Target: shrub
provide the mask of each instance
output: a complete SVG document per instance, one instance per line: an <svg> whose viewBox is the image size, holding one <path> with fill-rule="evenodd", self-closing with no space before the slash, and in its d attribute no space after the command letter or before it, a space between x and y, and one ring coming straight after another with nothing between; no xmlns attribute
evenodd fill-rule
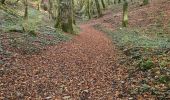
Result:
<svg viewBox="0 0 170 100"><path fill-rule="evenodd" d="M169 77L165 75L161 75L159 78L159 82L163 83L167 83L170 79Z"/></svg>
<svg viewBox="0 0 170 100"><path fill-rule="evenodd" d="M151 69L154 65L153 61L149 60L145 61L142 61L140 64L140 69L145 71Z"/></svg>

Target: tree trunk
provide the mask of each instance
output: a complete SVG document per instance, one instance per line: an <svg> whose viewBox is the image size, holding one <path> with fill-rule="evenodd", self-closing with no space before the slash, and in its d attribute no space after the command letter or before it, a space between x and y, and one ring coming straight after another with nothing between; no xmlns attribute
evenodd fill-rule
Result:
<svg viewBox="0 0 170 100"><path fill-rule="evenodd" d="M28 19L28 4L27 0L24 1L25 9L24 18L25 20Z"/></svg>
<svg viewBox="0 0 170 100"><path fill-rule="evenodd" d="M127 27L128 23L128 4L127 0L125 0L123 6L123 19L122 23L123 27Z"/></svg>
<svg viewBox="0 0 170 100"><path fill-rule="evenodd" d="M68 32L73 34L74 33L73 24L74 21L73 16L73 1L71 0L59 0L58 13L58 17L57 18L55 27L58 28L62 29L64 32Z"/></svg>
<svg viewBox="0 0 170 100"><path fill-rule="evenodd" d="M74 0L72 0L72 11L73 15L72 13L73 24L76 25L75 12L75 4Z"/></svg>
<svg viewBox="0 0 170 100"><path fill-rule="evenodd" d="M101 0L102 5L105 10L106 7L104 1L105 0Z"/></svg>
<svg viewBox="0 0 170 100"><path fill-rule="evenodd" d="M41 1L39 0L37 0L37 10L40 10L40 5Z"/></svg>
<svg viewBox="0 0 170 100"><path fill-rule="evenodd" d="M54 1L50 0L48 2L48 4L49 2L48 7L49 19L53 18L52 19L54 18L52 11L53 9L53 2Z"/></svg>
<svg viewBox="0 0 170 100"><path fill-rule="evenodd" d="M91 6L90 8L91 4L91 0L87 0L87 13L90 20L91 18Z"/></svg>
<svg viewBox="0 0 170 100"><path fill-rule="evenodd" d="M102 15L102 14L99 2L98 0L95 0L96 5L98 14L98 17L101 17Z"/></svg>

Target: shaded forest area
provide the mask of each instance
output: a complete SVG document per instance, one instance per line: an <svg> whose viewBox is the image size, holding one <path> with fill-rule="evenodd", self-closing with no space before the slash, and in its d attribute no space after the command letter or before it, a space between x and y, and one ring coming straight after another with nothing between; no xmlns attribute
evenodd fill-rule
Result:
<svg viewBox="0 0 170 100"><path fill-rule="evenodd" d="M0 3L0 99L5 100L54 100L170 100L170 5L170 0L1 0Z"/></svg>

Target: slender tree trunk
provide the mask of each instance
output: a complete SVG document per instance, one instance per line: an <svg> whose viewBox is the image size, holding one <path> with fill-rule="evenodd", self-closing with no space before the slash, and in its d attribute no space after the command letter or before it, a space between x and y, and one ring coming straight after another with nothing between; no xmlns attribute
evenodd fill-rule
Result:
<svg viewBox="0 0 170 100"><path fill-rule="evenodd" d="M101 0L102 5L105 10L106 7L104 1L105 0Z"/></svg>
<svg viewBox="0 0 170 100"><path fill-rule="evenodd" d="M37 0L37 10L40 10L40 5L41 1L39 0Z"/></svg>
<svg viewBox="0 0 170 100"><path fill-rule="evenodd" d="M25 7L24 16L24 23L27 24L28 18L28 1L26 0L23 1ZM27 32L28 30L27 25L25 26L24 24L23 27L22 27L24 32Z"/></svg>
<svg viewBox="0 0 170 100"><path fill-rule="evenodd" d="M58 4L56 13L57 11L58 15L57 13L56 23L54 27L57 28L61 28L61 5L60 7L61 0L57 0L59 1L57 2Z"/></svg>
<svg viewBox="0 0 170 100"><path fill-rule="evenodd" d="M37 10L40 10L40 5L41 4L37 3Z"/></svg>
<svg viewBox="0 0 170 100"><path fill-rule="evenodd" d="M128 23L128 4L127 0L125 0L123 6L123 19L122 23L123 27L127 27Z"/></svg>
<svg viewBox="0 0 170 100"><path fill-rule="evenodd" d="M28 1L26 0L24 2L25 8L24 19L27 20L28 18Z"/></svg>
<svg viewBox="0 0 170 100"><path fill-rule="evenodd" d="M90 20L91 18L91 6L90 8L91 4L91 0L87 0L87 13Z"/></svg>
<svg viewBox="0 0 170 100"><path fill-rule="evenodd" d="M69 8L68 6L69 10L68 8L68 15L69 13L68 18L68 23L66 23L66 27L65 26L62 28L66 29L65 28L68 28L64 31L69 32L73 34L74 32L73 25L75 20L74 19L74 12L73 8L74 10L73 4L73 0L69 0L68 2L69 6L68 4Z"/></svg>
<svg viewBox="0 0 170 100"><path fill-rule="evenodd" d="M98 14L98 17L101 17L102 15L102 14L99 2L98 0L95 0L96 5Z"/></svg>
<svg viewBox="0 0 170 100"><path fill-rule="evenodd" d="M72 0L72 10L73 16L72 14L73 20L73 24L76 25L75 12L75 4L74 0Z"/></svg>
<svg viewBox="0 0 170 100"><path fill-rule="evenodd" d="M48 6L49 6L48 9L49 15L49 19L53 18L51 19L55 18L53 16L52 9L53 11L53 4L52 0L49 0L48 3L49 3Z"/></svg>

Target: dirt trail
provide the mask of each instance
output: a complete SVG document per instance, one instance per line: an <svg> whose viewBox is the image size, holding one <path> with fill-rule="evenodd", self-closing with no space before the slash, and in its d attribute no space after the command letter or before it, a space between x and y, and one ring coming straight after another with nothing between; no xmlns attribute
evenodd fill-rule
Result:
<svg viewBox="0 0 170 100"><path fill-rule="evenodd" d="M116 65L115 60L117 60L118 53L112 43L110 39L107 38L104 34L97 30L91 26L97 23L101 23L104 19L109 17L111 15L107 15L100 19L94 20L80 26L82 32L72 40L55 46L49 47L46 51L39 55L25 56L18 56L15 58L15 62L8 73L0 79L2 80L0 88L1 93L1 97L13 98L14 99L23 98L27 98L36 99L34 98L42 99L40 98L46 99L67 100L71 99L73 100L77 100L81 98L81 100L87 100L87 98L90 100L111 100L116 98L116 94L117 88L121 89L116 83L121 80L122 73L120 69Z"/></svg>

